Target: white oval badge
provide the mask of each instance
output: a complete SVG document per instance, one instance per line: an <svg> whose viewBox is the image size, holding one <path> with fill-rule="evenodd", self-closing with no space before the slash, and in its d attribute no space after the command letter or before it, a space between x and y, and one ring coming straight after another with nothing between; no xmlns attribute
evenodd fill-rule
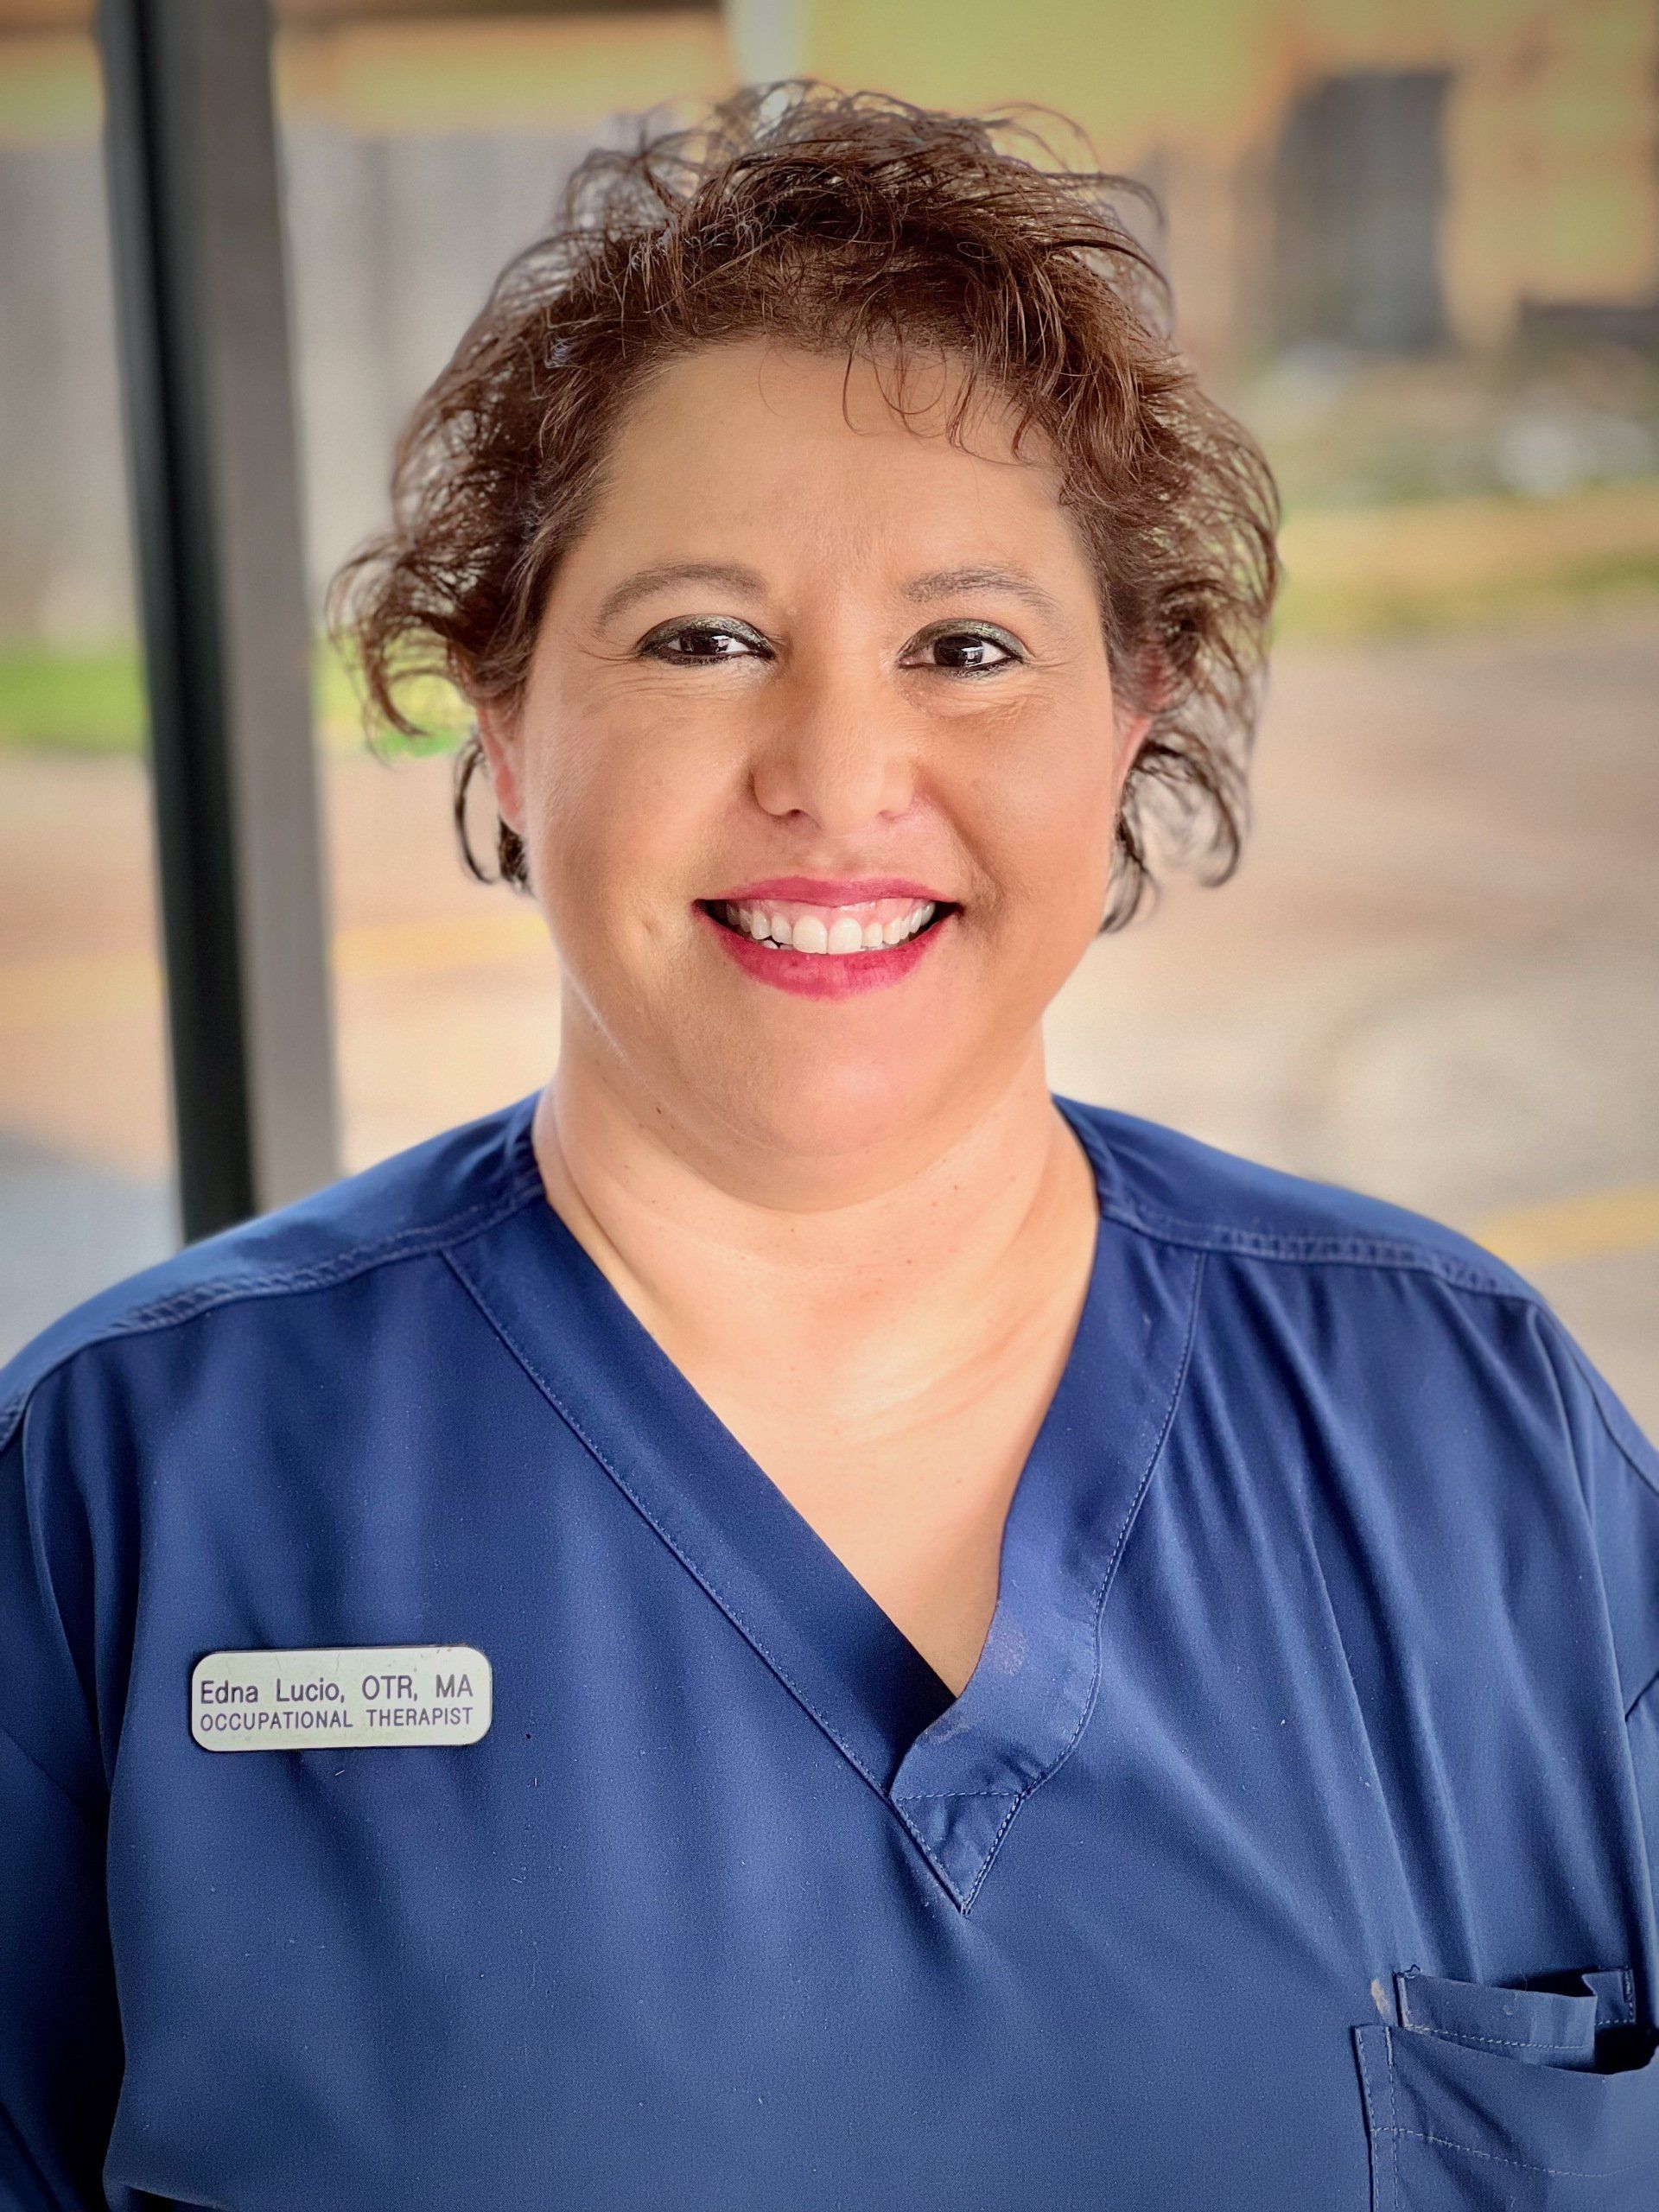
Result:
<svg viewBox="0 0 1659 2212"><path fill-rule="evenodd" d="M191 1731L196 1743L218 1751L474 1744L487 1733L492 1715L492 1670L488 1659L474 1647L461 1645L217 1651L202 1658L192 1671Z"/></svg>

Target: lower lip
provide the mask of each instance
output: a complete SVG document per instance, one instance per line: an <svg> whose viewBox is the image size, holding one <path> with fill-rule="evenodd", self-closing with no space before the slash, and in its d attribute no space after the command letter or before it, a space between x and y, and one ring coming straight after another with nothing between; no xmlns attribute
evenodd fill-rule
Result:
<svg viewBox="0 0 1659 2212"><path fill-rule="evenodd" d="M896 945L843 955L814 955L751 939L720 923L700 905L693 910L737 964L758 980L799 996L823 999L839 998L896 983L910 975L954 918L954 909L926 929Z"/></svg>

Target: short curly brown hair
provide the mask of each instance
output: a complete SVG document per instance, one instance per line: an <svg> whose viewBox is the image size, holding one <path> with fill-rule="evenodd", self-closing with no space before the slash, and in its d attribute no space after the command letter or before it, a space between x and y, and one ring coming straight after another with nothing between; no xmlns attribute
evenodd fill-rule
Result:
<svg viewBox="0 0 1659 2212"><path fill-rule="evenodd" d="M333 634L359 667L370 723L418 736L403 689L411 677L442 676L470 702L513 701L523 689L552 574L590 512L611 437L641 378L695 346L754 336L887 363L941 351L963 370L948 429L959 440L975 388L982 384L1013 404L1014 450L1034 429L1046 442L1095 568L1113 679L1154 718L1124 790L1106 930L1128 920L1147 888L1149 829L1214 883L1236 868L1248 819L1247 774L1277 579L1278 493L1266 461L1243 428L1205 395L1167 331L1167 286L1116 209L1126 195L1150 197L1129 180L1066 168L1022 111L982 118L930 111L891 97L798 80L740 91L694 128L655 130L641 118L630 148L590 151L565 187L553 228L509 262L448 364L418 404L396 450L392 524L344 564L329 593ZM482 755L475 728L457 756L454 808L466 863L482 878L466 835L466 792ZM529 880L520 840L498 820L499 872L522 887Z"/></svg>

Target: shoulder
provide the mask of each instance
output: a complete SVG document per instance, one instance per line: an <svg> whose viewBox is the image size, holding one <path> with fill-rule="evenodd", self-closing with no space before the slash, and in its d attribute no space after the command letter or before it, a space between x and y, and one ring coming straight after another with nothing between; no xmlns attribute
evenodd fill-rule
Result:
<svg viewBox="0 0 1659 2212"><path fill-rule="evenodd" d="M48 1378L92 1348L175 1331L203 1315L355 1282L373 1271L461 1242L525 1203L535 1164L524 1139L535 1094L464 1124L455 1126L296 1201L184 1248L167 1259L116 1283L61 1315L0 1368L0 1451L8 1446L31 1399Z"/></svg>
<svg viewBox="0 0 1659 2212"><path fill-rule="evenodd" d="M1439 1439L1456 1437L1457 1497L1470 1512L1510 1527L1530 1503L1553 1511L1566 1499L1595 1557L1627 1705L1652 1708L1657 1791L1659 1787L1659 1452L1539 1290L1500 1258L1447 1225L1381 1199L1246 1160L1146 1119L1067 1100L1059 1102L1096 1164L1106 1211L1151 1241L1203 1255L1214 1332L1224 1340L1229 1374L1249 1370L1251 1345L1271 1370L1274 1400L1301 1397L1351 1442L1356 1455L1408 1489L1413 1527L1437 1525L1449 1494Z"/></svg>
<svg viewBox="0 0 1659 2212"><path fill-rule="evenodd" d="M1301 1267L1413 1271L1454 1287L1513 1298L1541 1307L1541 1294L1504 1262L1466 1236L1427 1217L1361 1192L1280 1170L1211 1146L1170 1127L1115 1109L1065 1099L1058 1103L1093 1157L1101 1176L1103 1203L1117 1219L1160 1240L1240 1257Z"/></svg>
<svg viewBox="0 0 1659 2212"><path fill-rule="evenodd" d="M1443 1409L1456 1403L1477 1427L1549 1430L1580 1464L1614 1469L1614 1487L1629 1477L1659 1501L1659 1453L1540 1291L1512 1267L1465 1234L1407 1207L1234 1155L1165 1125L1103 1107L1058 1101L1096 1163L1106 1213L1155 1243L1186 1248L1224 1265L1234 1290L1224 1307L1238 1328L1255 1325L1282 1346L1296 1335L1317 1339L1322 1377L1373 1393L1392 1408L1436 1399Z"/></svg>

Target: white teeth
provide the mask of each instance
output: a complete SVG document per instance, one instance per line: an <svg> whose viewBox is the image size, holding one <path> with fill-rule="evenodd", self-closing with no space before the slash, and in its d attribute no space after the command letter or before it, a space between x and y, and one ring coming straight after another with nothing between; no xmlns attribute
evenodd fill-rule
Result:
<svg viewBox="0 0 1659 2212"><path fill-rule="evenodd" d="M785 913L722 902L717 911L733 929L754 939L812 955L840 956L896 945L918 932L938 912L935 902L922 902L904 914L885 922L874 918L862 923L855 913L842 912L828 922L818 913L804 913L791 921Z"/></svg>

